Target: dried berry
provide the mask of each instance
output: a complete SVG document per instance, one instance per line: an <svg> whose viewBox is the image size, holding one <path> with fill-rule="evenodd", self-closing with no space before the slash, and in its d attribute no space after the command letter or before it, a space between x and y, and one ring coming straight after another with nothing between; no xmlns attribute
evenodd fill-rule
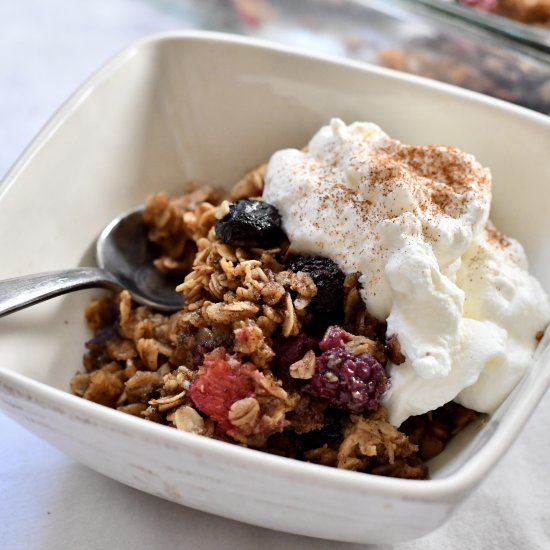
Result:
<svg viewBox="0 0 550 550"><path fill-rule="evenodd" d="M85 343L85 347L90 350L96 350L107 343L107 341L113 338L117 335L118 329L116 325L112 324L113 325L108 325L95 331L93 338L89 340Z"/></svg>
<svg viewBox="0 0 550 550"><path fill-rule="evenodd" d="M328 401L330 405L338 409L345 410L353 414L361 414L365 412L373 412L378 408L380 399L389 386L389 382L383 367L372 355L365 353L355 356L341 347L335 347L323 352L316 360L315 373L305 391L311 394Z"/></svg>
<svg viewBox="0 0 550 550"><path fill-rule="evenodd" d="M317 293L309 307L309 311L314 315L329 320L334 323L340 321L343 315L344 287L344 282L345 276L336 263L328 258L319 256L297 256L290 261L288 267L295 272L303 271L309 274L313 280L317 288Z"/></svg>
<svg viewBox="0 0 550 550"><path fill-rule="evenodd" d="M314 430L302 435L303 444L306 449L313 449L321 447L326 444L331 445L339 443L342 440L344 428L349 418L344 412L333 408L328 408L325 413L324 418L324 425L321 429Z"/></svg>
<svg viewBox="0 0 550 550"><path fill-rule="evenodd" d="M239 246L270 248L278 245L285 238L281 226L281 217L276 207L263 201L245 199L234 202L229 208L229 213L215 223L216 236L226 243Z"/></svg>
<svg viewBox="0 0 550 550"><path fill-rule="evenodd" d="M224 348L219 348L205 355L203 363L189 388L189 395L197 409L219 423L219 427L224 431L234 429L229 419L229 410L234 403L252 395L255 389L255 374L257 370L256 366L251 363L242 363L233 357L226 354Z"/></svg>
<svg viewBox="0 0 550 550"><path fill-rule="evenodd" d="M289 337L275 336L273 344L273 348L276 355L274 360L273 367L280 377L287 375L290 365L303 358L308 351L317 349L318 339L301 331L297 336Z"/></svg>

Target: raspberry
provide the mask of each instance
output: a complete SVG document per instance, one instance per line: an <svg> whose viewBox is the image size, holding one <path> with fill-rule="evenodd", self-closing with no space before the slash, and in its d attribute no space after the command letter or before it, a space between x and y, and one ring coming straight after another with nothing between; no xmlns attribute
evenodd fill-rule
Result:
<svg viewBox="0 0 550 550"><path fill-rule="evenodd" d="M352 340L352 335L338 326L330 326L326 331L323 338L319 344L319 346L322 351L326 351L332 348L339 347L344 348L346 343Z"/></svg>
<svg viewBox="0 0 550 550"><path fill-rule="evenodd" d="M379 406L380 399L389 386L389 382L383 367L372 355L365 353L355 356L341 347L333 347L325 351L316 359L315 372L305 391L311 394L328 401L331 406L355 414L361 414L365 412L374 412Z"/></svg>
<svg viewBox="0 0 550 550"><path fill-rule="evenodd" d="M215 223L215 232L218 238L228 244L253 247L270 248L279 244L285 236L281 227L281 217L276 207L263 201L242 199L229 206L229 213Z"/></svg>
<svg viewBox="0 0 550 550"><path fill-rule="evenodd" d="M255 389L255 374L257 370L256 366L251 363L242 363L227 354L224 348L219 348L205 355L203 363L199 370L198 374L190 384L189 395L196 407L206 415L218 422L220 428L225 432L234 429L228 418L229 409L236 401L251 396Z"/></svg>
<svg viewBox="0 0 550 550"><path fill-rule="evenodd" d="M317 293L309 307L309 311L315 316L319 318L328 320L333 323L340 321L343 315L344 287L343 285L345 276L336 263L328 258L319 256L297 256L289 262L288 267L295 272L302 271L308 273L313 280L317 288Z"/></svg>

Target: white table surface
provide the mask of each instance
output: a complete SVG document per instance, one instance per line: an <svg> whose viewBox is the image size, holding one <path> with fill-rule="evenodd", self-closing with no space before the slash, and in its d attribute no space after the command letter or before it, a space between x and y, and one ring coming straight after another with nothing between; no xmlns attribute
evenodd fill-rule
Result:
<svg viewBox="0 0 550 550"><path fill-rule="evenodd" d="M138 550L165 548L200 549L261 549L347 549L368 547L287 535L219 518L177 505L137 491L96 473L68 458L0 413L0 548L7 550L101 549ZM194 27L171 2L164 0L0 0L0 177L4 174L47 119L72 91L103 62L136 38L159 31ZM550 394L547 394L516 443L478 490L443 528L421 540L395 546L372 546L368 548L408 550L485 549L550 549L550 421Z"/></svg>

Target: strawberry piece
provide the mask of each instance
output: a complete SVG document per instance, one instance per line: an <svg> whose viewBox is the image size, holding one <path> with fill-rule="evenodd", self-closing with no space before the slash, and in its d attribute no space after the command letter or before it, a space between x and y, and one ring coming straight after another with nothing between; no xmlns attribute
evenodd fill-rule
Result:
<svg viewBox="0 0 550 550"><path fill-rule="evenodd" d="M256 366L250 362L242 363L233 357L227 354L224 348L218 348L205 355L203 363L199 369L198 374L190 384L189 395L196 407L207 416L218 422L220 429L226 432L234 429L228 418L229 409L237 401L253 395L256 387L255 378Z"/></svg>

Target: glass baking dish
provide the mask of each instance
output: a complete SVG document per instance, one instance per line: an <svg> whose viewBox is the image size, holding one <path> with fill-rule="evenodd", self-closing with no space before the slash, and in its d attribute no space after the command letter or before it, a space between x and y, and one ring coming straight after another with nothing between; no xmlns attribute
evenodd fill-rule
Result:
<svg viewBox="0 0 550 550"><path fill-rule="evenodd" d="M550 26L547 27L534 24L529 24L514 20L498 14L484 12L458 3L454 0L410 0L413 2L417 2L424 5L475 25L501 34L544 51L550 52Z"/></svg>
<svg viewBox="0 0 550 550"><path fill-rule="evenodd" d="M546 114L550 114L550 50L471 23L465 19L434 7L437 0L313 0L163 0L162 5L173 13L179 12L187 18L191 17L202 28L243 34L320 52L333 54L413 73L450 83L509 101Z"/></svg>

